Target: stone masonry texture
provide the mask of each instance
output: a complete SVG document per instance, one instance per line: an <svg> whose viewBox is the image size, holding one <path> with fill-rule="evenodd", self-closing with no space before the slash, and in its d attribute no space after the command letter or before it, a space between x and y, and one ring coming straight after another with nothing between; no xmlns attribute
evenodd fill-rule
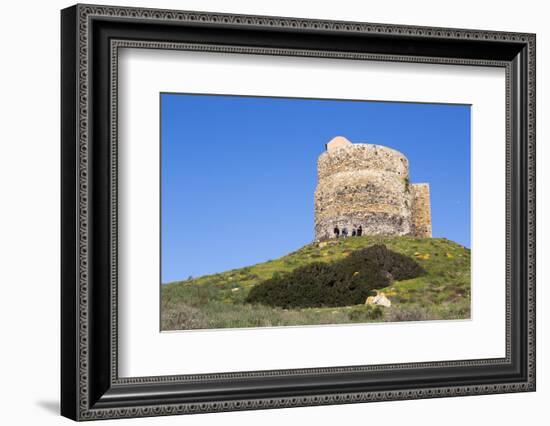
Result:
<svg viewBox="0 0 550 426"><path fill-rule="evenodd" d="M319 156L317 165L318 175L318 184L314 195L315 215L315 236L318 241L335 238L334 228L338 227L341 232L345 227L349 235L361 225L364 235L406 235L422 237L431 237L431 221L429 184L411 184L409 180L409 171L408 160L402 153L384 146L351 142L342 136L337 136L326 145L326 151Z"/></svg>
<svg viewBox="0 0 550 426"><path fill-rule="evenodd" d="M413 196L413 200L412 204L413 208L411 217L412 219L413 235L420 237L432 237L431 215L430 198L429 185L425 183L421 183L419 184L412 184L411 187Z"/></svg>

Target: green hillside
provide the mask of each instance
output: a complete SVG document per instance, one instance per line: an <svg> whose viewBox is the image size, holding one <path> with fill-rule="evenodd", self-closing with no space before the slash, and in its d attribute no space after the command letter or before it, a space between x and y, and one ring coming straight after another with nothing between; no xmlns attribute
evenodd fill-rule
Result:
<svg viewBox="0 0 550 426"><path fill-rule="evenodd" d="M382 237L363 236L309 244L294 252L277 259L243 268L163 285L161 291L161 325L163 330L253 327L296 325L357 323L365 322L456 319L470 318L470 250L449 240L438 238ZM361 304L349 306L283 309L256 304L246 303L247 295L253 287L277 275L288 273L299 267L315 262L333 262L345 259L350 253L375 244L384 244L388 249L412 258L427 272L416 278L393 282L377 291L382 292L391 300L391 307L385 307Z"/></svg>

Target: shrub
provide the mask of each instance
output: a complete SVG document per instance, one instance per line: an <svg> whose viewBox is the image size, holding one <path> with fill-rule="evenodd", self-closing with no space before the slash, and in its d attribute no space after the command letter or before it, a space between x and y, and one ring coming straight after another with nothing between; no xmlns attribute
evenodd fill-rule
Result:
<svg viewBox="0 0 550 426"><path fill-rule="evenodd" d="M380 320L383 316L383 310L380 306L366 305L365 304L364 308L354 310L349 313L349 317L351 321L358 322L364 322L376 320Z"/></svg>
<svg viewBox="0 0 550 426"><path fill-rule="evenodd" d="M172 330L193 329L208 328L208 321L204 314L198 309L192 306L185 304L181 304L177 305L169 303L163 303L161 311L161 330Z"/></svg>
<svg viewBox="0 0 550 426"><path fill-rule="evenodd" d="M276 275L252 288L247 297L246 302L286 308L328 307L363 304L373 289L385 287L393 280L400 280L414 278L425 272L412 258L388 250L384 245L374 245L367 248L351 252L345 259L330 263L316 262L297 268L288 274Z"/></svg>
<svg viewBox="0 0 550 426"><path fill-rule="evenodd" d="M422 321L429 320L430 316L427 310L421 307L412 305L414 306L402 307L398 308L393 306L389 311L384 321L392 322L413 321Z"/></svg>

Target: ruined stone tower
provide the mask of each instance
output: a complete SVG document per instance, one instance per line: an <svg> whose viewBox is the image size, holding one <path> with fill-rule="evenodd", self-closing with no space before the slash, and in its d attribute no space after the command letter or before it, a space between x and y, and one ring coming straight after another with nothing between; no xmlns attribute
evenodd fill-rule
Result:
<svg viewBox="0 0 550 426"><path fill-rule="evenodd" d="M341 231L346 227L349 235L361 225L364 235L408 235L422 237L432 237L429 187L428 183L410 184L408 161L404 155L397 151L387 147L372 144L352 143L341 135L331 140L326 146L326 151L318 157L318 183L315 193L315 232L316 240L323 240L335 237L333 228L338 227Z"/></svg>

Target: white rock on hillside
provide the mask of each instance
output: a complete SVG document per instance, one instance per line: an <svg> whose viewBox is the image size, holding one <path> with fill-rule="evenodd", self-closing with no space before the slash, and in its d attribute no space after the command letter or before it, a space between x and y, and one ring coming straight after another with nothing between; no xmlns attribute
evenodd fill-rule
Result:
<svg viewBox="0 0 550 426"><path fill-rule="evenodd" d="M386 307L390 307L391 306L391 302L382 291L375 296L369 296L366 300L365 304L368 305L378 305Z"/></svg>

